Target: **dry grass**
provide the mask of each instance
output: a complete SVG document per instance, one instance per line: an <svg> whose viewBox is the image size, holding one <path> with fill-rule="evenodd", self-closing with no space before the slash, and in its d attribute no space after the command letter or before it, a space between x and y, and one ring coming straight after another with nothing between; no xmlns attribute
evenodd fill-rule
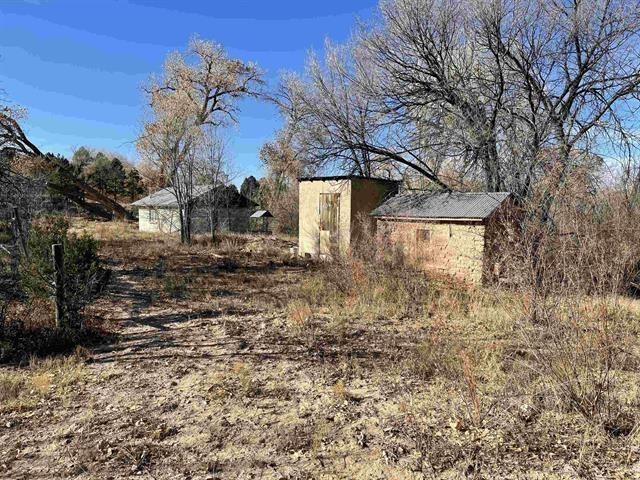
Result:
<svg viewBox="0 0 640 480"><path fill-rule="evenodd" d="M116 274L110 293L93 305L89 313L119 322L120 343L95 352L78 379L69 373L68 401L58 402L55 417L47 413L51 407L37 399L27 411L12 410L5 444L27 444L6 453L7 472L0 470L0 476L47 476L53 470L61 477L117 478L135 474L157 478L322 478L611 478L634 478L640 461L640 436L634 412L638 405L639 301L614 297L605 309L590 297L554 310L567 325L592 325L589 329L568 330L567 347L582 337L592 349L602 340L602 319L625 328L620 345L633 354L617 358L610 392L623 413L613 427L632 426L632 430L606 427L576 410L557 387L560 383L534 356L546 338L543 329L527 321L532 299L529 295L486 288L462 288L397 267L396 260L372 265L359 256L344 263L309 264L290 259L286 242L265 238L261 247L256 240L182 246L169 238L105 237L100 254L111 261ZM23 370L19 379L6 380L5 396L55 400L62 377L47 371ZM166 279L187 279L185 295L172 296L164 287Z"/></svg>
<svg viewBox="0 0 640 480"><path fill-rule="evenodd" d="M290 330L295 334L299 335L306 331L310 326L313 312L309 304L304 301L292 301L287 307L288 312L287 315L287 324Z"/></svg>
<svg viewBox="0 0 640 480"><path fill-rule="evenodd" d="M40 359L33 359L27 368L9 369L0 372L0 413L22 412L34 409L40 402L46 399L55 399L59 400L68 399L73 393L78 384L84 379L86 372L83 360L83 355L81 351L69 356Z"/></svg>
<svg viewBox="0 0 640 480"><path fill-rule="evenodd" d="M399 344L404 351L401 374L406 386L411 377L444 387L442 400L457 406L452 413L455 430L486 429L508 435L514 414L528 423L549 415L562 417L566 421L580 425L577 430L611 438L625 437L624 443L630 455L637 442L640 402L637 369L640 345L637 334L640 323L637 300L615 296L602 298L590 296L554 298L546 311L551 315L542 326L527 322L532 299L527 293L475 288L463 288L430 279L419 273L351 257L332 265L326 265L303 283L299 297L290 303L290 311L297 312L305 305L311 304L331 318L315 335L321 338L345 339L344 324L348 323L364 337L370 330L384 336L382 323L393 324L395 335L385 336L388 344ZM338 392L344 392L344 384L338 381L333 388ZM546 434L552 435L559 429L551 428ZM577 421L576 413L584 419Z"/></svg>

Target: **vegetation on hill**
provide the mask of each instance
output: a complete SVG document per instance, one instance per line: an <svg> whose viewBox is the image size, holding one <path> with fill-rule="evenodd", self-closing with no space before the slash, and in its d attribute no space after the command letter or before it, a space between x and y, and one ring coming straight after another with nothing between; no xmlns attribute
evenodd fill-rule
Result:
<svg viewBox="0 0 640 480"><path fill-rule="evenodd" d="M74 152L71 162L74 172L92 186L101 192L107 194L116 200L121 199L126 199L133 201L146 191L139 171L124 159L113 155L109 158L109 154L98 151L93 153L85 147L81 147Z"/></svg>

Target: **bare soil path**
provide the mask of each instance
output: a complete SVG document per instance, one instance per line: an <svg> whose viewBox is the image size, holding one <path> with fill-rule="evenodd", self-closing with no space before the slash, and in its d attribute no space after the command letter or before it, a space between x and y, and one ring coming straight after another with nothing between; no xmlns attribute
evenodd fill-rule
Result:
<svg viewBox="0 0 640 480"><path fill-rule="evenodd" d="M108 318L119 337L116 342L93 349L82 381L67 398L48 400L31 412L5 415L1 440L14 442L7 478L119 478L137 474L151 478L217 478L230 468L235 478L249 472L268 470L273 457L271 453L229 445L226 439L236 437L236 429L243 429L247 442L260 444L260 437L268 433L268 412L281 413L274 400L263 393L271 390L287 395L278 385L278 372L270 373L273 359L280 360L284 353L265 339L266 324L286 301L286 290L304 268L245 255L239 262L208 251L204 254L178 251L166 252L166 245L150 243L132 254L132 245L113 243L103 252L114 273L105 295L90 310L90 316Z"/></svg>
<svg viewBox="0 0 640 480"><path fill-rule="evenodd" d="M276 241L254 250L246 242L182 247L172 241L155 238L110 236L102 242L101 254L114 273L106 293L86 311L88 321L105 320L118 339L90 349L82 362L52 363L45 372L31 377L38 402L0 413L0 479L14 479L290 479L559 478L638 478L637 440L609 440L570 413L521 416L519 400L504 399L479 427L470 424L464 384L423 372L420 361L431 358L432 349L420 349L429 334L427 318L399 318L391 312L360 314L355 307L347 312L313 309L297 299L302 288L313 297L313 267L288 257L288 243Z"/></svg>

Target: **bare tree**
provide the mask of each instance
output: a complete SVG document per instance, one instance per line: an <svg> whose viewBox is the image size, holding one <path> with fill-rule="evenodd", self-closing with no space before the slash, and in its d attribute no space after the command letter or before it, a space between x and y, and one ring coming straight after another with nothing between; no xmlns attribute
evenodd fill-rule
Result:
<svg viewBox="0 0 640 480"><path fill-rule="evenodd" d="M435 0L400 0L380 2L381 23L370 30L362 29L356 42L377 73L369 93L378 98L390 122L405 124L415 132L408 147L438 174L444 164L453 165L461 177L482 174L486 189L495 191L504 189L504 181L500 174L498 145L500 121L499 114L506 101L505 79L499 60L489 50L483 49L473 21L473 3L462 0L441 1Z"/></svg>
<svg viewBox="0 0 640 480"><path fill-rule="evenodd" d="M291 75L283 79L279 101L280 105L296 135L296 142L314 168L332 168L348 173L371 176L382 170L390 170L395 165L412 168L442 187L447 187L439 179L433 167L416 155L416 149L410 147L414 132L408 122L391 122L377 97L370 95L370 87L373 81L370 65L364 63L366 58L356 56L358 51L326 44L327 54L324 65L313 55L309 58L306 79Z"/></svg>
<svg viewBox="0 0 640 480"><path fill-rule="evenodd" d="M237 100L244 96L257 94L257 89L261 84L261 74L254 64L228 58L223 48L212 42L194 38L185 54L177 53L168 56L162 78L152 80L146 91L151 109L151 118L145 124L137 145L143 157L155 164L173 191L178 202L181 227L181 240L186 243L191 242L191 212L193 208L193 200L195 165L198 146L205 137L203 129L210 127L217 127L236 121Z"/></svg>
<svg viewBox="0 0 640 480"><path fill-rule="evenodd" d="M640 5L637 1L611 0L560 2L545 0L381 0L378 18L368 25L363 25L354 39L344 47L328 46L324 65L312 55L304 78L286 77L283 83L283 110L299 120L299 145L320 165L329 164L342 171L369 174L371 166L408 168L440 186L450 183L441 172L455 172L460 180L481 181L483 190L511 190L523 199L530 198L543 177L552 171L557 181L547 183L539 211L547 218L556 192L577 167L582 169L584 156L606 155L638 145L634 125L640 82Z"/></svg>
<svg viewBox="0 0 640 480"><path fill-rule="evenodd" d="M212 186L204 195L202 200L207 212L211 238L215 240L215 235L218 228L219 211L224 201L225 186L229 182L230 170L227 147L227 143L217 130L216 128L210 127L205 130L205 135L199 147L197 165L199 177L204 184L208 184Z"/></svg>
<svg viewBox="0 0 640 480"><path fill-rule="evenodd" d="M171 96L154 94L152 96L153 120L145 124L142 136L138 139L138 149L144 157L155 165L167 182L167 187L172 190L178 204L181 238L182 242L189 242L190 207L193 195L193 151L199 131L193 124L192 112L182 104L177 93Z"/></svg>
<svg viewBox="0 0 640 480"><path fill-rule="evenodd" d="M21 256L27 255L27 244L32 218L45 207L46 176L42 173L27 175L21 172L18 163L39 154L39 150L27 138L19 124L20 112L4 106L0 113L0 223L3 239L0 245L0 310L6 300L15 295L18 290L18 284L16 280L18 263ZM2 330L2 316L0 311L0 331ZM8 258L6 270L3 256Z"/></svg>
<svg viewBox="0 0 640 480"><path fill-rule="evenodd" d="M6 159L37 159L37 171L56 174L61 180L60 182L50 182L49 187L85 208L89 208L84 198L97 202L117 217L124 218L128 215L126 210L118 203L92 187L72 173L68 166L59 161L57 157L51 154L44 154L26 135L19 122L24 114L24 110L4 106L0 106L0 155ZM0 177L6 174L8 162L0 169Z"/></svg>
<svg viewBox="0 0 640 480"><path fill-rule="evenodd" d="M260 203L274 215L276 228L283 233L295 233L298 228L298 178L309 169L308 163L302 157L300 152L293 144L293 133L290 127L285 127L278 132L274 140L266 143L260 149L259 155L267 175L260 180L260 186L259 193Z"/></svg>
<svg viewBox="0 0 640 480"><path fill-rule="evenodd" d="M30 156L41 156L42 152L27 137L19 123L24 113L21 109L11 108L3 105L0 109L0 149L4 156L11 157L20 154Z"/></svg>
<svg viewBox="0 0 640 480"><path fill-rule="evenodd" d="M506 70L520 85L531 105L529 109L519 120L528 123L534 132L540 132L539 147L554 147L557 153L555 160L562 166L555 182L544 192L543 211L548 213L554 194L572 172L576 150L587 152L611 152L628 142L635 141L635 120L640 89L640 2L624 0L603 0L564 2L538 0L533 2L517 2L483 3L479 12L482 35L503 61Z"/></svg>

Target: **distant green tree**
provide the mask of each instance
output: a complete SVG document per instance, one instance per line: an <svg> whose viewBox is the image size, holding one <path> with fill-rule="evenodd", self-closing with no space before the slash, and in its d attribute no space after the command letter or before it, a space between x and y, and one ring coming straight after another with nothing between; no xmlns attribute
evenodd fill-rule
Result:
<svg viewBox="0 0 640 480"><path fill-rule="evenodd" d="M79 175L77 170L74 165L69 162L64 156L52 153L46 153L46 157L50 166L48 173L47 183L51 197L54 202L60 202L65 197L76 201L80 201L84 200L84 195L80 190L75 187L75 181Z"/></svg>
<svg viewBox="0 0 640 480"><path fill-rule="evenodd" d="M87 177L90 184L101 192L106 193L110 182L109 182L111 162L103 153L99 152L95 157L89 173Z"/></svg>
<svg viewBox="0 0 640 480"><path fill-rule="evenodd" d="M87 148L83 146L77 149L74 153L72 157L71 164L75 167L80 171L81 171L86 167L93 162L93 157L91 153Z"/></svg>
<svg viewBox="0 0 640 480"><path fill-rule="evenodd" d="M241 185L240 194L249 199L255 201L257 200L258 192L259 194L260 185L257 179L253 175L245 178Z"/></svg>
<svg viewBox="0 0 640 480"><path fill-rule="evenodd" d="M119 159L114 157L109 164L109 169L107 173L107 193L111 194L116 199L125 193L125 186L126 176L127 176L122 163Z"/></svg>
<svg viewBox="0 0 640 480"><path fill-rule="evenodd" d="M142 182L142 178L139 172L136 168L132 168L127 174L124 186L125 194L133 201L135 197L145 192L145 188Z"/></svg>

